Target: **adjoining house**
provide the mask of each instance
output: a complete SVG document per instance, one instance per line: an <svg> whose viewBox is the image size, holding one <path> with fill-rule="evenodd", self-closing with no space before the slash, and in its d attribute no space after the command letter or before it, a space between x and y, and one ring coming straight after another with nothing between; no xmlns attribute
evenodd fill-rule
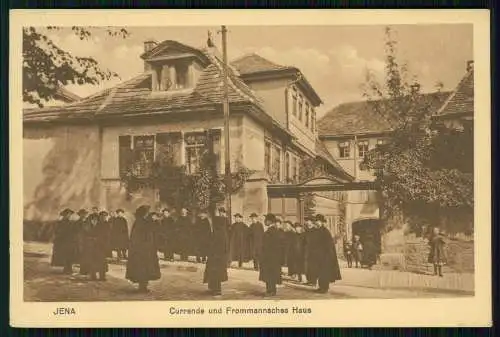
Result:
<svg viewBox="0 0 500 337"><path fill-rule="evenodd" d="M375 181L375 175L369 170L364 170L360 165L366 153L377 146L390 140L392 129L389 121L374 108L373 102L367 101L360 101L341 104L328 112L318 122L319 137L333 157L356 181ZM434 120L450 128L462 128L472 122L474 114L473 64L470 60L467 64L466 74L453 92L438 92L422 94L422 99L431 103L430 109L435 112ZM356 234L365 235L369 232L381 240L379 228L379 204L377 190L369 191L347 191L346 208L346 231L349 236Z"/></svg>
<svg viewBox="0 0 500 337"><path fill-rule="evenodd" d="M140 204L146 203L158 207L163 206L157 190L150 188L141 189L128 200L122 177L131 168L139 178L151 174L152 166L160 150L169 149L178 165L184 165L189 173L195 173L200 164L200 154L207 148L216 155L219 173L224 173L223 101L223 66L217 50L194 48L175 41L168 40L160 43L149 41L144 42L144 73L116 86L75 102L61 106L26 110L23 115L24 127L24 216L26 220L49 220L55 218L62 207L79 208L97 206L110 209L121 207L131 211ZM255 172L246 182L243 188L232 197L233 212L242 214L274 212L293 221L298 220L299 212L293 200L268 198L267 186L274 183L295 183L299 181L302 160L312 159L331 180L341 183L352 181L353 177L344 170L326 150L318 138L315 108L323 102L299 69L277 65L253 53L235 60L229 68L230 132L231 165L233 171L241 165ZM327 211L331 221L340 217L338 198L322 196L319 208ZM131 151L135 162L130 163L125 159Z"/></svg>

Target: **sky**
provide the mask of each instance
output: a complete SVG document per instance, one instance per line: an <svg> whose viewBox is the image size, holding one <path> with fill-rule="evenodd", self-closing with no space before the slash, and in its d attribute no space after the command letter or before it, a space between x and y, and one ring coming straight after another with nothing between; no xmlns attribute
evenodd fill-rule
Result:
<svg viewBox="0 0 500 337"><path fill-rule="evenodd" d="M228 34L228 55L229 61L249 53L256 53L278 64L299 67L325 103L317 109L319 116L340 103L362 100L363 91L361 87L364 81L367 68L381 80L383 79L385 50L384 49L384 26L335 26L230 26ZM220 27L128 27L129 36L125 39L107 36L102 29L92 30L93 34L89 40L82 41L68 30L50 31L48 36L59 46L77 56L90 56L96 59L102 67L120 74L120 80L116 79L97 86L85 86L69 85L68 89L83 97L138 75L143 71L143 62L140 56L144 49L144 41L151 39L158 41L173 40L195 47L205 47L208 34L211 30L216 46L221 50L221 35L217 33ZM466 62L473 59L473 36L472 25L465 24L415 25L392 25L398 44L398 61L407 63L411 74L420 82L424 91L433 91L437 82L443 83L445 90L452 90L465 73Z"/></svg>

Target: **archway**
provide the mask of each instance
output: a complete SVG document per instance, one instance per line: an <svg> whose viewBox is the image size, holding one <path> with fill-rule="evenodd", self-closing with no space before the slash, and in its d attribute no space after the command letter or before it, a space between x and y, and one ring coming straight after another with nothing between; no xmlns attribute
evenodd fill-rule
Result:
<svg viewBox="0 0 500 337"><path fill-rule="evenodd" d="M368 242L374 245L377 255L381 253L381 235L382 224L380 219L372 218L366 219L359 219L354 221L351 226L352 230L352 235L359 235L360 241L365 243Z"/></svg>

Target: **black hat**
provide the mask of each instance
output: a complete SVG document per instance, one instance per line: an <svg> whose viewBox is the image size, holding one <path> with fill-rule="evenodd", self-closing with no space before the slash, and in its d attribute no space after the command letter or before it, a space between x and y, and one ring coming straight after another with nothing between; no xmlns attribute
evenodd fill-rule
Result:
<svg viewBox="0 0 500 337"><path fill-rule="evenodd" d="M120 208L116 210L116 213L125 213L123 209Z"/></svg>
<svg viewBox="0 0 500 337"><path fill-rule="evenodd" d="M136 209L135 216L137 218L141 218L145 216L149 213L150 209L150 206L146 205L142 205Z"/></svg>
<svg viewBox="0 0 500 337"><path fill-rule="evenodd" d="M88 211L85 209L80 209L77 213L77 215L81 217L82 216L84 216L88 214Z"/></svg>
<svg viewBox="0 0 500 337"><path fill-rule="evenodd" d="M236 217L243 218L243 216L239 213L237 213L233 216Z"/></svg>
<svg viewBox="0 0 500 337"><path fill-rule="evenodd" d="M325 215L319 214L318 213L315 217L316 222L317 221L326 222L326 220L324 216Z"/></svg>
<svg viewBox="0 0 500 337"><path fill-rule="evenodd" d="M110 214L106 211L103 211L99 212L98 216L101 217L103 217L108 215Z"/></svg>
<svg viewBox="0 0 500 337"><path fill-rule="evenodd" d="M166 208L164 208L160 211L163 213L164 212L170 212L170 209Z"/></svg>
<svg viewBox="0 0 500 337"><path fill-rule="evenodd" d="M61 211L59 215L61 216L65 216L70 215L74 213L73 210L69 209L70 208L66 208L62 211Z"/></svg>
<svg viewBox="0 0 500 337"><path fill-rule="evenodd" d="M270 213L265 215L265 220L267 221L276 222L276 216L274 214Z"/></svg>
<svg viewBox="0 0 500 337"><path fill-rule="evenodd" d="M250 218L255 218L259 216L254 212L255 213L251 213Z"/></svg>
<svg viewBox="0 0 500 337"><path fill-rule="evenodd" d="M226 211L224 207L220 207L219 209L218 207L218 212L225 213L226 213Z"/></svg>

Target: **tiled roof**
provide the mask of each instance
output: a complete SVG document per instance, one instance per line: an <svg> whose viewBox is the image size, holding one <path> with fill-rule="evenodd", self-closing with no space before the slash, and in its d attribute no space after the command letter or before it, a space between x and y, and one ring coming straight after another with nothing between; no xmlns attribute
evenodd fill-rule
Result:
<svg viewBox="0 0 500 337"><path fill-rule="evenodd" d="M473 115L474 113L474 72L471 68L467 73L462 79L455 90L452 94L448 100L438 112L437 115L445 117L457 114L464 114L462 113Z"/></svg>
<svg viewBox="0 0 500 337"><path fill-rule="evenodd" d="M253 74L254 73L270 71L288 69L293 69L290 67L279 65L268 60L255 53L251 53L243 56L231 62L231 65L236 68L241 75Z"/></svg>
<svg viewBox="0 0 500 337"><path fill-rule="evenodd" d="M40 109L30 109L24 111L24 121L81 118L92 118L96 116L127 115L158 113L167 113L182 109L188 109L222 102L223 94L223 72L221 60L206 51L201 51L212 63L205 68L194 89L190 91L151 93L151 74L147 73L138 76L119 85L73 103L56 107L48 107ZM229 66L229 97L230 103L237 103L241 102L252 103L263 110L262 102L245 83L240 80L235 72Z"/></svg>
<svg viewBox="0 0 500 337"><path fill-rule="evenodd" d="M382 117L378 111L374 107L375 102L367 101L352 102L340 104L325 114L318 122L318 130L320 136L336 136L356 134L383 133L391 130L390 121ZM422 99L428 99L431 103L431 109L437 111L443 104L450 95L450 92L434 92L436 93L422 94Z"/></svg>

